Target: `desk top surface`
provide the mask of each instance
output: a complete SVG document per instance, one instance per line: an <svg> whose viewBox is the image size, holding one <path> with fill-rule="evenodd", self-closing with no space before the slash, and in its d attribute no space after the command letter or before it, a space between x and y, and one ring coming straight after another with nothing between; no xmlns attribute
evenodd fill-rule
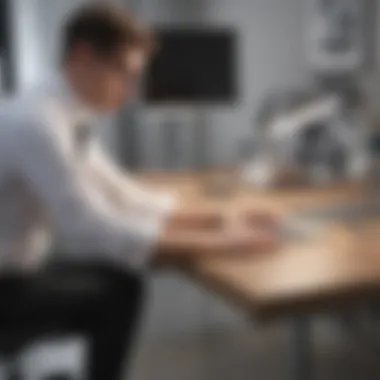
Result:
<svg viewBox="0 0 380 380"><path fill-rule="evenodd" d="M254 317L266 319L307 312L317 312L343 304L362 302L377 297L380 292L380 219L362 220L357 225L345 225L331 222L316 238L287 243L276 252L268 254L257 254L245 257L216 258L199 261L182 270L208 287L237 304ZM346 184L323 189L299 190L259 190L237 189L235 195L230 197L205 197L202 187L208 176L183 175L154 175L149 177L150 181L169 186L177 186L185 202L222 202L225 207L234 207L245 204L268 209L285 216L293 214L305 207L334 204L347 201L365 199L365 191L358 186Z"/></svg>

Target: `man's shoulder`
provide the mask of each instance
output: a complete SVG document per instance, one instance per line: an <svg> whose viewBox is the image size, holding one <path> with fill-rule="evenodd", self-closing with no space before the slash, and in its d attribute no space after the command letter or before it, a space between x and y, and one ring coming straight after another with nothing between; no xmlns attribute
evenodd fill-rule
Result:
<svg viewBox="0 0 380 380"><path fill-rule="evenodd" d="M7 99L4 99L0 104L0 118L3 123L1 124L20 124L28 122L29 123L39 118L40 111L38 110L42 109L43 100L39 97L34 96L31 94L23 94L21 95L17 95Z"/></svg>
<svg viewBox="0 0 380 380"><path fill-rule="evenodd" d="M0 103L0 119L2 125L10 125L13 129L22 128L31 129L43 126L49 127L54 125L62 120L63 113L59 103L47 95L36 92L31 92L7 99Z"/></svg>
<svg viewBox="0 0 380 380"><path fill-rule="evenodd" d="M58 130L57 125L59 116L55 117L54 111L49 106L48 99L41 97L19 96L7 100L0 105L0 140L2 140L2 145L6 145L13 148L22 147L28 148L28 144L39 143L47 143L56 138Z"/></svg>

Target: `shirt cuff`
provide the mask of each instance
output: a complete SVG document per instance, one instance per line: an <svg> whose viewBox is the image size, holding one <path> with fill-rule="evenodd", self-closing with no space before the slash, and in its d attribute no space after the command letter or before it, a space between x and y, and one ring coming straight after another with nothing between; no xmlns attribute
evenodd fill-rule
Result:
<svg viewBox="0 0 380 380"><path fill-rule="evenodd" d="M140 231L143 233L139 237L138 241L136 241L137 245L134 250L125 256L125 259L127 266L135 270L145 270L151 261L155 251L158 239L162 231L165 227L167 218L179 204L179 194L174 191L161 191L154 194L153 202L150 205L150 212L142 212L139 209L135 210L136 214L134 216L135 223L141 226Z"/></svg>
<svg viewBox="0 0 380 380"><path fill-rule="evenodd" d="M148 217L146 216L140 220L142 226L141 231L142 233L136 238L134 247L128 252L124 252L120 257L122 257L125 264L130 269L138 271L143 271L148 268L148 266L151 261L156 249L158 239L162 231L165 227L166 214L155 214ZM135 223L139 223L137 219ZM125 251L125 244L123 248Z"/></svg>

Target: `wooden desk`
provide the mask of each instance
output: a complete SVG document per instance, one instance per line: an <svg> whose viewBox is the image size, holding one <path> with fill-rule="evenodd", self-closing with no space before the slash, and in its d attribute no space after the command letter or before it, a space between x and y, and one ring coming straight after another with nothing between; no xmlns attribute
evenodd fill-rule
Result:
<svg viewBox="0 0 380 380"><path fill-rule="evenodd" d="M223 296L240 307L252 317L261 320L270 320L274 318L295 317L348 305L357 304L379 298L380 292L380 219L363 221L354 226L332 223L324 234L313 240L288 244L272 254L256 254L246 258L238 257L220 258L201 260L185 268L178 268L205 286ZM231 208L247 205L270 209L286 217L306 207L333 204L341 202L365 200L365 191L358 186L344 185L323 189L284 191L257 191L241 189L231 198L208 198L202 190L202 185L208 176L171 175L150 177L150 181L160 184L177 186L185 202L195 203L208 202L219 203ZM294 347L295 369L294 378L299 379L309 379L310 341L308 326L298 322L294 331L295 343Z"/></svg>
<svg viewBox="0 0 380 380"><path fill-rule="evenodd" d="M282 247L279 251L269 254L257 254L245 257L218 258L199 261L188 267L181 269L198 281L240 306L253 317L260 319L269 319L313 311L364 300L380 295L380 220L362 222L357 226L331 224L325 233L310 241L290 243ZM351 200L363 200L366 193L357 186L344 185L332 187L328 189L267 191L241 189L231 198L208 198L202 190L202 183L208 177L200 176L170 176L153 178L156 183L174 185L179 189L185 202L195 203L206 202L221 203L226 207L234 208L246 205L266 208L284 216L289 216L306 207L312 206L334 204ZM379 233L376 237L376 229Z"/></svg>

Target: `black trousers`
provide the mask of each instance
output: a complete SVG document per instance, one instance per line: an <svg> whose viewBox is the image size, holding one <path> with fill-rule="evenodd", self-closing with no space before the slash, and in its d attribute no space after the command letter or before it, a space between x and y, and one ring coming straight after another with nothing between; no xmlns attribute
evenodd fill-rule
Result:
<svg viewBox="0 0 380 380"><path fill-rule="evenodd" d="M50 337L57 335L73 334L79 333L85 335L89 340L90 351L88 372L90 380L120 380L124 366L128 364L128 359L138 325L138 321L142 310L144 295L144 288L141 276L102 265L61 263L49 266L37 274L31 275L6 276L0 279L0 349L5 350L11 355L28 343L45 336Z"/></svg>

